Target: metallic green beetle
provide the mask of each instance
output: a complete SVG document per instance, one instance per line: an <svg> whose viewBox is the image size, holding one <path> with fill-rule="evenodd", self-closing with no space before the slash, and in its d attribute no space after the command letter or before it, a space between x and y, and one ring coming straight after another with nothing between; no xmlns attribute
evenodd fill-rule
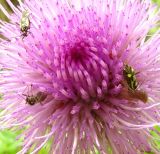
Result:
<svg viewBox="0 0 160 154"><path fill-rule="evenodd" d="M20 22L20 29L22 33L22 36L25 37L28 35L28 30L30 29L30 25L29 12L26 10L22 12L22 16Z"/></svg>
<svg viewBox="0 0 160 154"><path fill-rule="evenodd" d="M135 70L130 66L126 64L124 65L123 74L124 78L127 83L128 89L128 96L132 99L136 99L140 100L145 103L147 103L148 99L148 95L145 91L141 90L138 90L138 82L136 77L136 73L137 74L140 72L135 72Z"/></svg>
<svg viewBox="0 0 160 154"><path fill-rule="evenodd" d="M139 84L136 77L136 73L137 74L140 72L135 72L135 70L130 66L126 64L125 63L123 71L123 75L128 87L128 89L127 98L129 95L130 99L135 99L140 100L145 103L147 103L148 99L148 95L145 91L141 90L138 89L138 84Z"/></svg>
<svg viewBox="0 0 160 154"><path fill-rule="evenodd" d="M138 74L138 72L136 73L134 69L130 66L126 64L125 65L123 70L123 74L124 78L126 81L129 87L129 89L134 90L136 90L138 86L138 83L136 78L136 74Z"/></svg>

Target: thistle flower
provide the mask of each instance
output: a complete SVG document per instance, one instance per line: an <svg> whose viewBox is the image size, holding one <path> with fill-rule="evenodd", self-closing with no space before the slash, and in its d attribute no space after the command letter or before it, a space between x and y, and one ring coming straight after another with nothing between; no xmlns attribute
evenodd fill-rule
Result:
<svg viewBox="0 0 160 154"><path fill-rule="evenodd" d="M25 153L31 149L31 153L37 153L50 139L52 143L50 152L55 154L96 153L96 150L103 154L107 154L111 149L114 154L133 154L147 151L160 152L154 143L155 138L149 132L155 128L153 126L160 124L159 107L160 72L159 51L160 37L158 33L147 41L144 41L149 30L156 25L159 18L158 14L151 16L156 9L149 1L118 0L101 0L71 1L60 0L62 1L47 0L43 1L35 0L20 2L17 8L12 4L10 0L6 0L13 10L15 14L9 15L1 5L0 7L5 14L10 20L9 24L1 20L1 27L0 32L7 40L1 40L1 55L0 65L2 69L0 80L0 92L4 93L3 99L0 104L0 108L4 110L1 113L0 129L10 128L17 129L25 129L23 134L24 138L24 144L22 150L18 153ZM30 20L24 32L19 24L22 21ZM126 66L130 67L130 73L125 70ZM131 88L132 83L136 85L136 88ZM28 11L28 15L24 16L24 11ZM127 76L124 76L124 71L126 71ZM145 95L146 101L143 100Z"/></svg>

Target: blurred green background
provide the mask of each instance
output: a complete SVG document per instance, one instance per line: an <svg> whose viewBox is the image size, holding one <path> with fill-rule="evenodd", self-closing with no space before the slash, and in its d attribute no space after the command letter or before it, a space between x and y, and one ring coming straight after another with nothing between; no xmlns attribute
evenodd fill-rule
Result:
<svg viewBox="0 0 160 154"><path fill-rule="evenodd" d="M0 132L0 154L16 154L20 149L20 145L22 142L22 140L16 140L16 137L21 133L23 132L18 131L13 133L13 132L9 130L5 130ZM0 3L5 7L8 12L12 13L12 11L10 7L8 6L5 0L0 0ZM48 154L49 144L49 142L44 148L43 147L39 153L40 154ZM6 17L0 9L0 19L2 20L9 21ZM153 0L153 4L154 2L160 9L160 0ZM149 34L153 34L159 27L156 27L152 29L149 33ZM160 149L160 141L155 141L155 143ZM10 0L15 4L13 5L18 5L17 0ZM151 132L152 135L156 137L157 137L157 133L155 132ZM159 131L160 133L160 130L157 126L157 131ZM151 153L144 153L147 154L153 154ZM1 100L1 96L0 98ZM96 153L98 154L98 152Z"/></svg>

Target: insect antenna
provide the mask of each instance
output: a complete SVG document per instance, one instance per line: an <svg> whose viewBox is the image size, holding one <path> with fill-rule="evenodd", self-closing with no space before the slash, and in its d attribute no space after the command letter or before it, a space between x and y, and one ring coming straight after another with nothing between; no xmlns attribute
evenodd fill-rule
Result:
<svg viewBox="0 0 160 154"><path fill-rule="evenodd" d="M18 93L18 96L23 99L25 100L25 97L22 97L27 95L23 94L22 95Z"/></svg>

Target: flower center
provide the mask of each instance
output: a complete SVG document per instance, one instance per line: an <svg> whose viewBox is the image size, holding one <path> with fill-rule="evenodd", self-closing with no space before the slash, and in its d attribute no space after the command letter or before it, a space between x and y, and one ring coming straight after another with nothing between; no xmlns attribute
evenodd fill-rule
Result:
<svg viewBox="0 0 160 154"><path fill-rule="evenodd" d="M87 52L87 49L88 45L86 43L82 42L78 43L76 43L70 50L71 58L75 63L80 62L80 63L84 63L84 60L86 60L88 56L86 50Z"/></svg>

